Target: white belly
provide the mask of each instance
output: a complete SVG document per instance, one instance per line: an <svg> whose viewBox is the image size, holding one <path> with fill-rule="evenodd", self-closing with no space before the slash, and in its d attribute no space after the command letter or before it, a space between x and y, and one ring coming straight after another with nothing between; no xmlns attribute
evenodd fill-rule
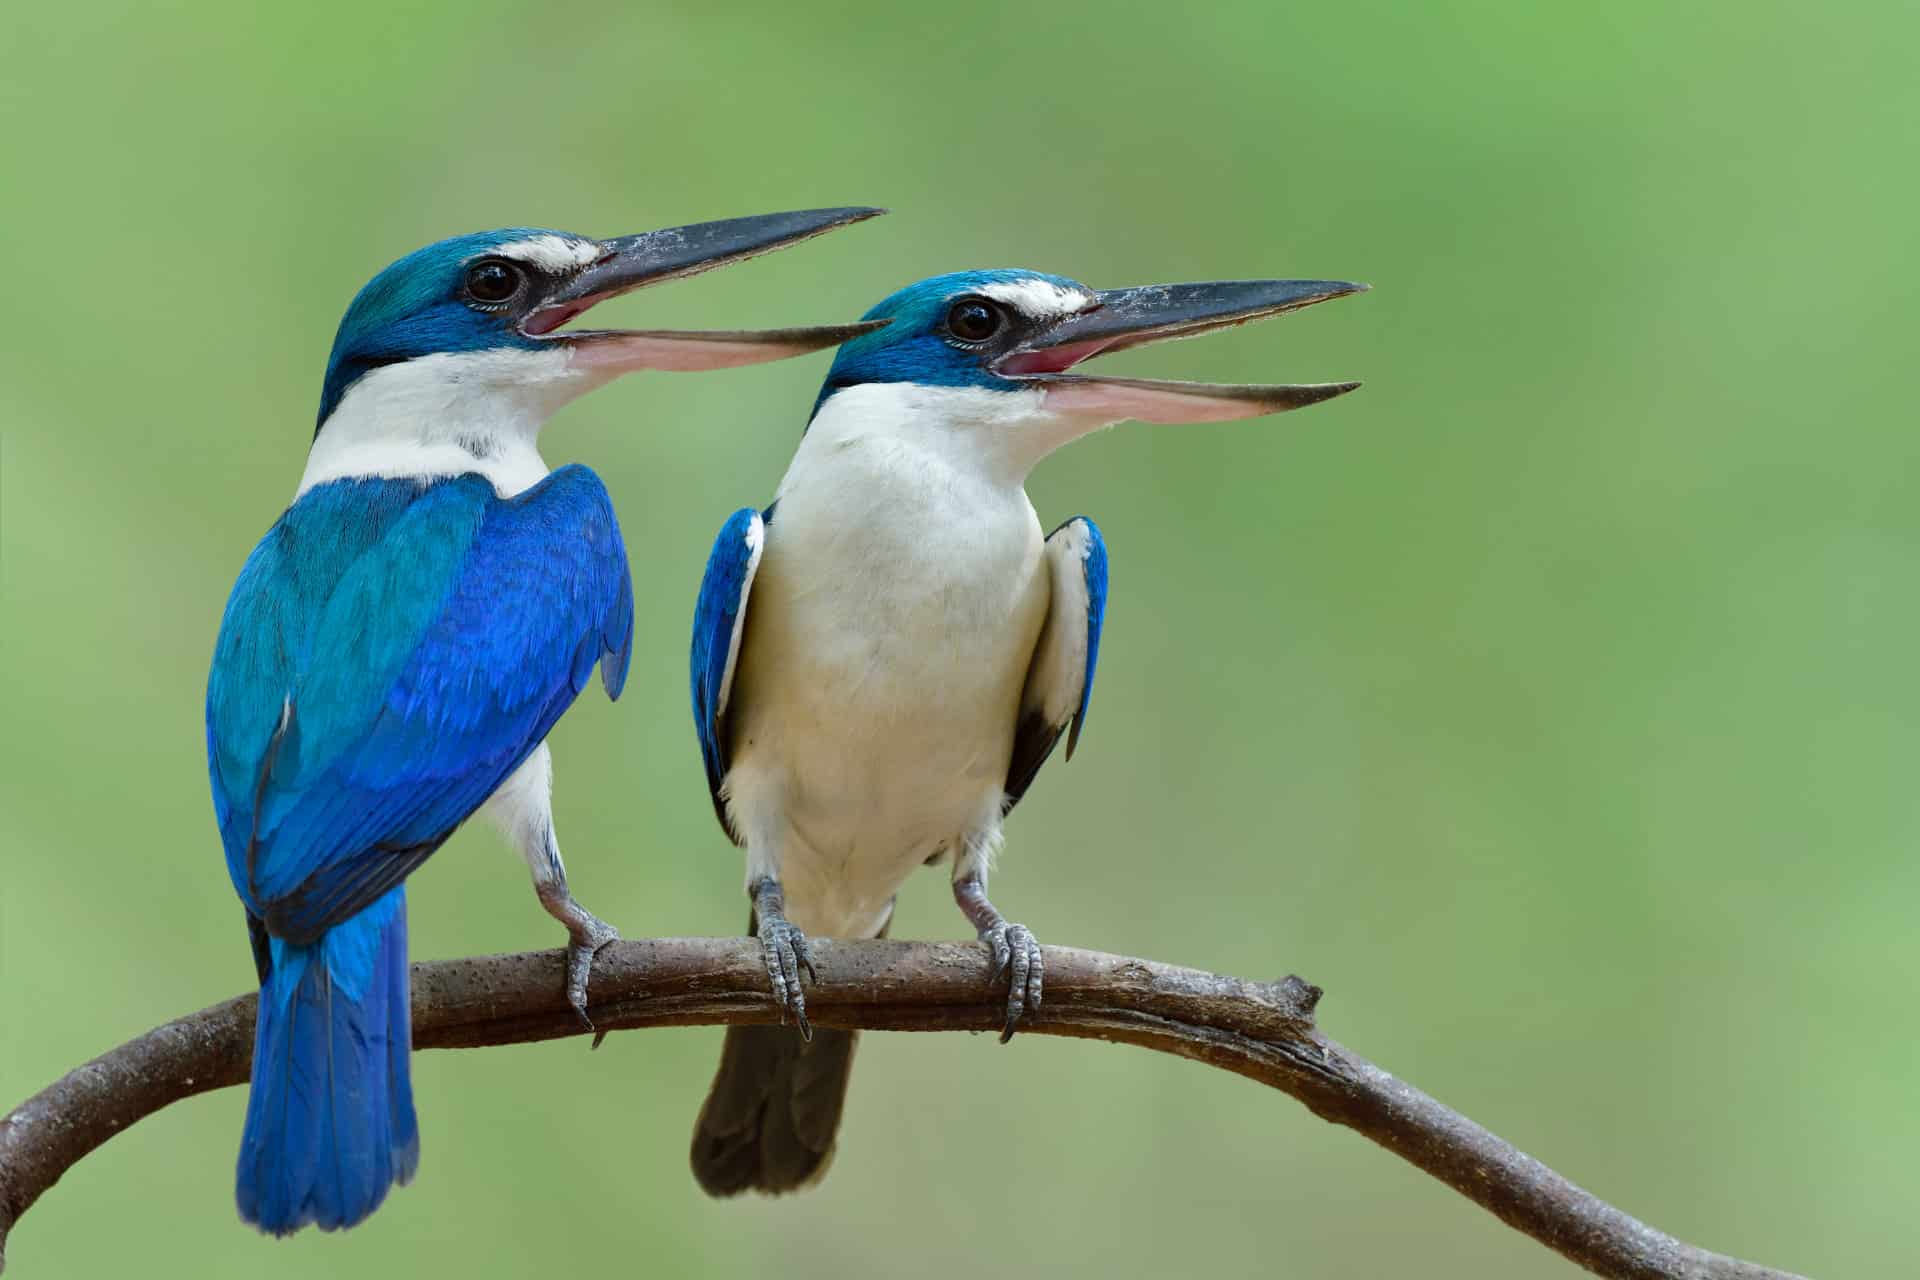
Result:
<svg viewBox="0 0 1920 1280"><path fill-rule="evenodd" d="M889 442L867 442L837 451L831 471L807 471L798 459L781 494L753 589L730 707L732 766L727 785L736 822L749 847L749 865L782 878L790 916L803 930L827 936L869 936L885 923L893 896L915 867L973 841L996 838L1019 698L1049 600L1039 523L1021 488L986 483L922 457L906 465Z"/></svg>

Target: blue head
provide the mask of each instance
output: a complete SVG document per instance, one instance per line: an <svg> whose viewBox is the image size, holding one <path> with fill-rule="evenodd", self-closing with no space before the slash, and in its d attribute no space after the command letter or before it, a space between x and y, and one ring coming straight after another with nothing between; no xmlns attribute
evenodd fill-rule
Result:
<svg viewBox="0 0 1920 1280"><path fill-rule="evenodd" d="M601 257L603 247L591 238L536 228L509 228L448 238L414 251L383 269L355 296L341 322L329 357L318 418L324 424L349 386L374 369L437 354L458 354L506 349L539 350L549 343L525 323L566 280Z"/></svg>
<svg viewBox="0 0 1920 1280"><path fill-rule="evenodd" d="M338 330L326 370L318 418L322 428L358 388L380 381L387 370L407 370L404 387L388 387L392 397L416 401L436 381L459 388L468 404L489 389L551 406L621 373L640 368L687 369L720 368L803 354L865 330L856 326L697 334L559 329L598 302L639 287L739 261L878 214L878 209L840 208L776 214L692 225L604 240L541 228L508 228L449 238L410 253L381 271L353 299Z"/></svg>
<svg viewBox="0 0 1920 1280"><path fill-rule="evenodd" d="M1093 356L1161 340L1224 328L1357 291L1365 286L1329 281L1240 281L1166 285L1099 291L1068 278L1030 270L969 270L928 278L895 292L865 316L886 326L844 343L815 404L815 415L838 394L860 388L891 387L894 399L905 397L905 388L925 389L909 397L918 412L940 412L932 406L948 405L955 414L977 416L987 404L994 419L1013 422L1029 407L1032 415L1107 423L1132 416L1159 422L1254 416L1317 402L1358 385L1227 386L1094 377L1066 372Z"/></svg>
<svg viewBox="0 0 1920 1280"><path fill-rule="evenodd" d="M1048 324L1097 305L1097 292L1068 278L1025 270L1001 269L958 272L928 278L898 290L867 312L863 320L887 322L885 327L847 342L840 349L823 388L822 399L842 388L868 383L912 383L923 386L1020 390L996 365L1015 344Z"/></svg>

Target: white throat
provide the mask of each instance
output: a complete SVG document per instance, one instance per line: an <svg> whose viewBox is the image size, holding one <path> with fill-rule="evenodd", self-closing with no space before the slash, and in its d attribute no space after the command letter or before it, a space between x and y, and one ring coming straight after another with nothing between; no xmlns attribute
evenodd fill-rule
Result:
<svg viewBox="0 0 1920 1280"><path fill-rule="evenodd" d="M537 450L538 433L549 417L568 402L607 381L610 373L575 365L571 349L558 345L549 350L504 349L467 353L439 353L375 369L349 387L316 436L295 498L326 482L349 477L433 478L470 473L485 474L502 496L512 496L539 482L549 471Z"/></svg>
<svg viewBox="0 0 1920 1280"><path fill-rule="evenodd" d="M837 391L818 409L800 450L836 450L861 441L902 445L940 455L952 467L1002 485L1020 487L1037 462L1064 445L1111 423L1099 417L1056 412L1047 405L1047 391L1041 387L1010 391L971 387L945 387L906 383L867 383Z"/></svg>

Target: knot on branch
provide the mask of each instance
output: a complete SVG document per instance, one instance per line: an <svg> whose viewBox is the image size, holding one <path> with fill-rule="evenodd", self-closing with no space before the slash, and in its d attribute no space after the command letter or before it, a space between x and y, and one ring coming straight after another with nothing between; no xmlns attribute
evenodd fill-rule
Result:
<svg viewBox="0 0 1920 1280"><path fill-rule="evenodd" d="M1311 1026L1314 1022L1318 1004L1324 993L1322 988L1305 980L1297 975L1291 974L1270 985L1275 991L1277 1000L1291 1005L1298 1009L1301 1020Z"/></svg>

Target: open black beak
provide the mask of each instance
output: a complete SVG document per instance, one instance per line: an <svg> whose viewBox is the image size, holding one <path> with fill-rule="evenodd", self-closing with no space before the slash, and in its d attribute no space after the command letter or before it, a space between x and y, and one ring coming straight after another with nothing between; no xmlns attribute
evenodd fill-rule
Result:
<svg viewBox="0 0 1920 1280"><path fill-rule="evenodd" d="M618 373L640 368L691 370L727 368L796 356L833 346L879 326L873 322L766 330L682 331L656 330L557 330L599 302L639 288L703 272L770 252L885 213L883 208L845 207L770 214L687 225L605 240L602 256L563 281L530 310L519 326L526 335L570 344L579 359Z"/></svg>
<svg viewBox="0 0 1920 1280"><path fill-rule="evenodd" d="M1303 407L1355 390L1358 382L1258 385L1218 384L1082 375L1066 371L1095 356L1160 341L1189 337L1257 320L1368 289L1366 285L1334 280L1196 282L1101 291L1096 304L1049 327L996 361L996 371L1003 376L1046 386L1049 406L1065 412L1089 412L1156 422L1212 421L1263 415Z"/></svg>

